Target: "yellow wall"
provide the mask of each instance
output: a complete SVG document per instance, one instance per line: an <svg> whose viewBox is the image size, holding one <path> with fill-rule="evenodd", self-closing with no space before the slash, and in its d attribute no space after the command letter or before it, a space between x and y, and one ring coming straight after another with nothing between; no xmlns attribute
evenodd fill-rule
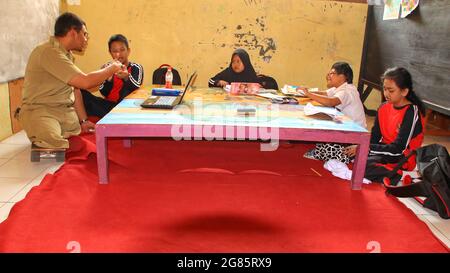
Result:
<svg viewBox="0 0 450 273"><path fill-rule="evenodd" d="M8 84L6 83L1 83L0 86L0 140L9 137L12 133L10 114L9 99L9 93Z"/></svg>
<svg viewBox="0 0 450 273"><path fill-rule="evenodd" d="M191 0L177 1L143 0L81 0L81 5L77 6L68 5L66 1L61 1L61 10L74 12L86 21L90 37L88 48L84 56L77 56L77 63L86 73L94 70L110 59L107 49L107 41L111 34L122 33L130 39L132 51L130 59L143 65L146 73L144 84L150 85L153 70L163 63L170 63L179 70L183 83L194 69L198 71L199 77L196 84L200 86L207 86L207 80L228 65L233 50L237 47L243 47L249 52L253 64L258 72L275 77L280 87L286 83L325 88L325 75L334 61L348 61L353 68L356 82L358 77L362 49L367 8L367 4L312 0Z"/></svg>

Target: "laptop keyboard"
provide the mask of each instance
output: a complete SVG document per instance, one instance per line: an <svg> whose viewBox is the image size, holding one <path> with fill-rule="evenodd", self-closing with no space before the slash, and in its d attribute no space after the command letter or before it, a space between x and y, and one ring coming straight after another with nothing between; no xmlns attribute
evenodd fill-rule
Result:
<svg viewBox="0 0 450 273"><path fill-rule="evenodd" d="M162 96L153 104L156 105L172 105L172 104L177 97L169 96Z"/></svg>

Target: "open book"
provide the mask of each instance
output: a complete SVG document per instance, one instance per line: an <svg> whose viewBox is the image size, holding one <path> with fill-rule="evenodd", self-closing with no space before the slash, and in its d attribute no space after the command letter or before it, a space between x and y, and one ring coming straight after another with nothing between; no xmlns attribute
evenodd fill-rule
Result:
<svg viewBox="0 0 450 273"><path fill-rule="evenodd" d="M258 93L258 92L261 87L259 83L236 82L232 82L230 85L230 94L233 95L245 95L250 94L252 95Z"/></svg>
<svg viewBox="0 0 450 273"><path fill-rule="evenodd" d="M302 90L298 90L296 89L300 86L289 85L285 84L281 91L284 95L302 96L304 97L305 96ZM319 91L318 88L309 88L307 89L311 92L317 92Z"/></svg>

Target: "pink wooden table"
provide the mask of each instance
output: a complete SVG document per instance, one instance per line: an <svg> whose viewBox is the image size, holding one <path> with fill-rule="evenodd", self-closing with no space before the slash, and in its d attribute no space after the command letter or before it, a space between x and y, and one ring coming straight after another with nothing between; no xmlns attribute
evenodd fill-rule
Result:
<svg viewBox="0 0 450 273"><path fill-rule="evenodd" d="M229 97L217 90L204 88L186 95L183 104L173 110L155 110L141 109L139 105L147 95L147 91L141 90L124 100L96 124L96 136L99 183L104 184L109 183L107 147L107 137L124 137L124 146L131 146L131 137L174 137L174 128L184 128L181 135L175 135L175 137L193 137L190 139L213 139L218 136L199 135L199 130L207 131L208 127L221 128L223 139L243 139L257 140L270 138L275 145L278 140L298 140L318 142L333 142L358 144L352 175L351 188L355 190L361 189L363 180L369 147L370 133L346 117L341 115L341 124L331 120L318 119L303 115L303 105L271 105L267 100L256 97ZM256 114L248 116L237 115L237 109L250 106L256 107Z"/></svg>

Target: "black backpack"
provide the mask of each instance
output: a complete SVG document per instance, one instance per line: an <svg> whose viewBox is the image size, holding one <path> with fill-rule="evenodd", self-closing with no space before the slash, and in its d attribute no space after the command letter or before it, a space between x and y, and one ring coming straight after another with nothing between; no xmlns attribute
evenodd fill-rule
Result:
<svg viewBox="0 0 450 273"><path fill-rule="evenodd" d="M444 146L437 144L432 144L420 148L413 152L402 160L393 171L397 171L399 166L401 166L408 158L414 154L416 154L416 159L418 170L421 175L421 181L402 186L396 186L390 185L385 182L386 192L387 193L397 197L413 197L425 207L437 211L440 216L445 219L450 219L450 160L448 152ZM426 197L425 201L417 197Z"/></svg>
<svg viewBox="0 0 450 273"><path fill-rule="evenodd" d="M153 72L152 84L165 84L165 75L169 66L170 67L172 68L173 77L172 84L175 85L182 85L181 78L178 71L174 68L168 64L163 64Z"/></svg>

